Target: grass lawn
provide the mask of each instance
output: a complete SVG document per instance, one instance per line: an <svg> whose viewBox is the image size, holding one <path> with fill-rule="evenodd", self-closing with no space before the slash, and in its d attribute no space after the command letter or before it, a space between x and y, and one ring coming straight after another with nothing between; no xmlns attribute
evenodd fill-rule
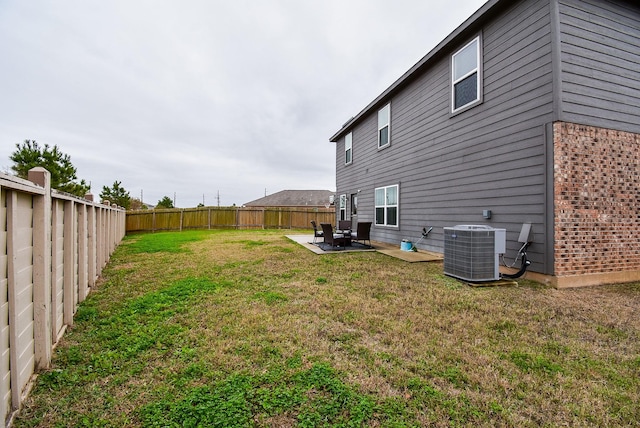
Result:
<svg viewBox="0 0 640 428"><path fill-rule="evenodd" d="M350 253L319 256L286 239L283 231L197 231L129 236L119 245L96 288L79 308L74 323L56 349L51 370L42 373L14 426L140 426L144 427L335 426L636 426L640 417L640 283L558 291L526 280L513 287L472 288L442 274L441 263L408 263L377 253Z"/></svg>

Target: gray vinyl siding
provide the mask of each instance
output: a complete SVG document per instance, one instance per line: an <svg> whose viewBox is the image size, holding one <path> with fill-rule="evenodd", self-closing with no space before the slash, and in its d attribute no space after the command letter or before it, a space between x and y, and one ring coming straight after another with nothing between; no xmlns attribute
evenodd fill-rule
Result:
<svg viewBox="0 0 640 428"><path fill-rule="evenodd" d="M640 133L640 39L640 10L637 5L632 6L632 2L616 1L578 0L560 0L558 5L560 23L559 27L561 44L562 110L558 112L561 120L583 124L632 132Z"/></svg>
<svg viewBox="0 0 640 428"><path fill-rule="evenodd" d="M391 101L391 146L382 150L377 149L377 105L350 127L353 133L353 164L344 166L344 135L337 139L337 194L351 194L360 189L358 220L374 221L374 188L399 184L399 228L372 227L372 239L400 244L402 238L418 239L423 226L433 226L433 231L419 248L443 252L443 227L461 224L486 224L507 229L507 253L513 257L519 247L516 241L523 222L532 222L536 241L528 254L533 260L532 270L552 274L544 254L554 246L546 232L547 171L545 141L545 125L553 120L553 83L551 43L550 6L548 1L515 1L483 24L472 28L434 59L427 69L410 79L386 99L380 100L380 107ZM483 103L459 114L451 115L450 59L452 54L480 33L483 46ZM486 209L492 210L492 220L483 220L482 211Z"/></svg>

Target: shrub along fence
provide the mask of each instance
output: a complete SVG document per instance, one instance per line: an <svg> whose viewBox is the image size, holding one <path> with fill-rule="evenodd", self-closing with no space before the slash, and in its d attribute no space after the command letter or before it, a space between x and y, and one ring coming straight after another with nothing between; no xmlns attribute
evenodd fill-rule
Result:
<svg viewBox="0 0 640 428"><path fill-rule="evenodd" d="M85 299L99 274L125 233L125 210L97 203L50 189L50 172L42 168L34 168L29 173L29 181L0 173L0 413L8 424L28 392L34 373L50 366L53 347L73 320L78 304Z"/></svg>
<svg viewBox="0 0 640 428"><path fill-rule="evenodd" d="M335 208L266 208L244 207L199 207L201 208L134 211L128 211L126 215L126 232L133 232L181 230L194 229L302 229L311 228L310 222L314 220L318 223L335 223Z"/></svg>

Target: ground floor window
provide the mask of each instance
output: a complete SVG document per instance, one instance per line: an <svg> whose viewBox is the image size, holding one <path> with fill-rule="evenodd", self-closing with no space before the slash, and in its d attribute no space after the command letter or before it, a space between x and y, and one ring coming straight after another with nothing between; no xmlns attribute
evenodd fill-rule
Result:
<svg viewBox="0 0 640 428"><path fill-rule="evenodd" d="M346 211L347 203L346 198L347 200L347 196L346 194L342 194L341 196L340 194L339 205L339 210L340 220L346 220Z"/></svg>
<svg viewBox="0 0 640 428"><path fill-rule="evenodd" d="M375 225L394 226L398 226L398 212L399 208L398 189L398 185L394 185L375 189Z"/></svg>

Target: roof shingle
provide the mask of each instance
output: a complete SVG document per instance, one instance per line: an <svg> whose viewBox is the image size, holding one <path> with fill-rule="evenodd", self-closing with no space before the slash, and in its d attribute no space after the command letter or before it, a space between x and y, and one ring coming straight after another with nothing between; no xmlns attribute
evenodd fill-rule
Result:
<svg viewBox="0 0 640 428"><path fill-rule="evenodd" d="M277 207L326 207L330 202L330 197L335 193L329 190L283 190L273 194L245 203L244 206Z"/></svg>

